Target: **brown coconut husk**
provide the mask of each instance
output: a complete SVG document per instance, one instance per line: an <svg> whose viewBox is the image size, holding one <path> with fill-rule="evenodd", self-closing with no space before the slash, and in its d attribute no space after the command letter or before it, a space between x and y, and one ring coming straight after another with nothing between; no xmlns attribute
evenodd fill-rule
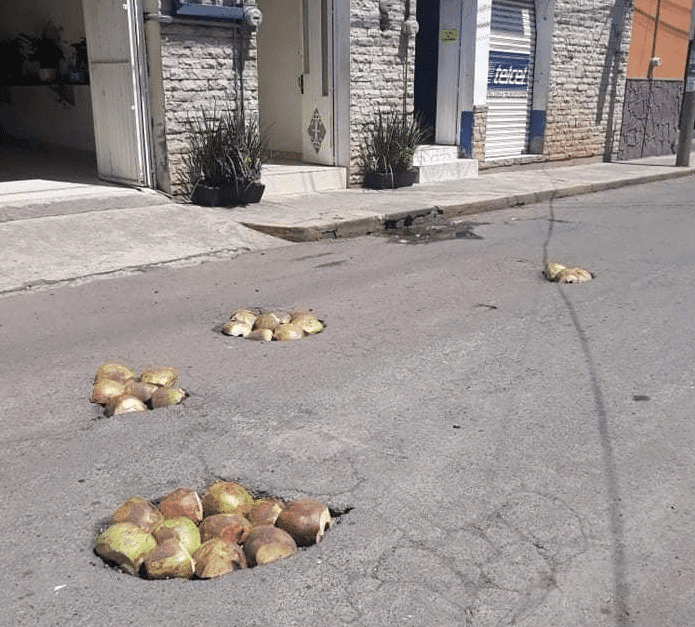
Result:
<svg viewBox="0 0 695 627"><path fill-rule="evenodd" d="M235 322L239 322L247 325L252 328L258 316L258 313L252 310L248 309L235 309L230 314L229 320Z"/></svg>
<svg viewBox="0 0 695 627"><path fill-rule="evenodd" d="M305 334L300 326L292 323L285 323L277 326L273 332L273 338L278 341L289 341L303 338Z"/></svg>
<svg viewBox="0 0 695 627"><path fill-rule="evenodd" d="M98 380L93 384L89 399L91 403L96 403L104 405L114 398L124 395L127 391L127 384L109 379L102 378Z"/></svg>
<svg viewBox="0 0 695 627"><path fill-rule="evenodd" d="M240 513L236 510L244 510L253 504L253 498L246 488L237 482L223 481L218 481L208 487L203 495L202 500L204 516L208 516L217 514Z"/></svg>
<svg viewBox="0 0 695 627"><path fill-rule="evenodd" d="M150 401L153 392L159 389L159 386L154 384L135 380L130 380L125 385L125 391L128 395L136 397L144 403L148 403Z"/></svg>
<svg viewBox="0 0 695 627"><path fill-rule="evenodd" d="M254 528L246 539L243 546L248 566L250 567L259 566L271 563L275 561L293 556L296 551L296 544L292 537L286 531L274 526L262 525Z"/></svg>
<svg viewBox="0 0 695 627"><path fill-rule="evenodd" d="M221 330L223 334L235 337L246 337L252 332L252 325L242 321L233 320L229 320L222 325Z"/></svg>
<svg viewBox="0 0 695 627"><path fill-rule="evenodd" d="M310 546L322 540L326 528L332 523L330 512L325 504L315 499L296 499L285 506L278 516L275 525L290 534L298 546Z"/></svg>
<svg viewBox="0 0 695 627"><path fill-rule="evenodd" d="M267 342L272 341L273 337L273 331L269 329L255 329L246 336L247 340L265 341Z"/></svg>
<svg viewBox="0 0 695 627"><path fill-rule="evenodd" d="M192 557L182 542L174 537L170 537L159 544L144 557L143 566L148 578L153 579L164 579L179 578L188 579L193 576L195 565Z"/></svg>
<svg viewBox="0 0 695 627"><path fill-rule="evenodd" d="M193 521L189 518L184 516L173 518L166 518L162 520L153 528L152 533L159 544L170 538L176 538L183 544L189 553L193 553L201 544L201 537L199 529Z"/></svg>
<svg viewBox="0 0 695 627"><path fill-rule="evenodd" d="M141 527L131 522L119 522L111 525L96 538L94 552L108 562L114 564L126 573L134 575L138 573L146 555L156 548L156 540L152 535Z"/></svg>
<svg viewBox="0 0 695 627"><path fill-rule="evenodd" d="M176 518L181 516L185 516L191 520L194 524L198 525L203 520L203 511L202 502L196 490L184 487L180 487L169 493L159 501L159 510L165 518Z"/></svg>
<svg viewBox="0 0 695 627"><path fill-rule="evenodd" d="M205 542L213 537L217 537L229 542L240 544L246 539L252 528L251 522L241 514L237 513L229 514L216 514L205 517L202 522L199 528L201 536L201 541Z"/></svg>
<svg viewBox="0 0 695 627"><path fill-rule="evenodd" d="M124 383L137 378L136 373L123 364L117 361L106 361L97 370L94 379L94 383L102 379L107 379Z"/></svg>
<svg viewBox="0 0 695 627"><path fill-rule="evenodd" d="M111 416L135 412L146 411L148 408L141 400L133 396L126 394L110 399L107 403L105 409L105 416Z"/></svg>
<svg viewBox="0 0 695 627"><path fill-rule="evenodd" d="M152 393L150 402L153 409L165 407L180 404L184 399L188 397L188 394L185 390L178 388L160 387Z"/></svg>
<svg viewBox="0 0 695 627"><path fill-rule="evenodd" d="M161 522L164 518L160 510L145 498L138 496L133 496L120 505L112 514L110 520L111 524L122 522L129 522L137 525L146 531L151 532L155 526Z"/></svg>
<svg viewBox="0 0 695 627"><path fill-rule="evenodd" d="M202 579L214 578L248 567L243 550L239 545L228 542L218 537L213 537L201 545L192 556L195 563L195 575Z"/></svg>
<svg viewBox="0 0 695 627"><path fill-rule="evenodd" d="M312 313L308 311L303 312L295 312L292 316L291 323L300 327L306 334L310 335L319 333L323 331L324 327L323 323Z"/></svg>
<svg viewBox="0 0 695 627"><path fill-rule="evenodd" d="M151 383L163 387L172 387L178 378L178 372L176 368L168 366L155 368L144 370L141 374L140 379L142 382Z"/></svg>

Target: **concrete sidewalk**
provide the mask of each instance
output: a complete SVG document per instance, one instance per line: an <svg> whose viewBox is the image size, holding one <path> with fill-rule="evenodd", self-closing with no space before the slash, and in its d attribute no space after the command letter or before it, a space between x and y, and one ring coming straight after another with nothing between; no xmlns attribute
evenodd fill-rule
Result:
<svg viewBox="0 0 695 627"><path fill-rule="evenodd" d="M325 238L357 236L381 230L387 222L437 211L446 214L470 214L563 197L695 174L695 166L676 167L674 155L623 162L557 166L552 163L480 174L477 178L379 191L358 188L265 199L256 205L237 208L207 208L173 202L156 192L105 185L62 184L48 181L20 181L0 184L0 295L58 283L83 280L114 273L133 272L155 264L188 263L208 257L230 257L242 252Z"/></svg>

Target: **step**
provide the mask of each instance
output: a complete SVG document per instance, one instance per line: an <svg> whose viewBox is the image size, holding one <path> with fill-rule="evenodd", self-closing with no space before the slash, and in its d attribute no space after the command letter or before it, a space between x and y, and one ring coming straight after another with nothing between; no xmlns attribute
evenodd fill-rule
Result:
<svg viewBox="0 0 695 627"><path fill-rule="evenodd" d="M429 183L470 178L478 177L478 159L464 159L459 157L457 146L430 145L423 145L416 147L413 164L419 171L418 183Z"/></svg>
<svg viewBox="0 0 695 627"><path fill-rule="evenodd" d="M343 189L347 187L347 169L343 167L337 167L298 163L296 164L267 164L263 166L261 180L265 187L264 198L271 196L277 196Z"/></svg>

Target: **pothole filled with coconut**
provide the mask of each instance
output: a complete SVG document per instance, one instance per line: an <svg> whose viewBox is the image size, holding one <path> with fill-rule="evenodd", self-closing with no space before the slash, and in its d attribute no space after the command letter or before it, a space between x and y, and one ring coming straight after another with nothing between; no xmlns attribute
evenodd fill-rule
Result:
<svg viewBox="0 0 695 627"><path fill-rule="evenodd" d="M282 311L273 311L254 308L246 309L233 309L228 320L219 328L223 334L258 341L287 341L299 339L322 332L324 328L324 324L311 309L289 313Z"/></svg>
<svg viewBox="0 0 695 627"><path fill-rule="evenodd" d="M181 487L164 496L158 503L136 496L130 498L114 511L107 526L96 538L94 550L103 560L126 573L148 579L207 579L219 577L238 570L264 565L294 556L299 547L307 547L318 543L334 520L327 506L316 499L299 498L286 503L275 497L255 497L240 483L220 480L207 487L202 497L193 488Z"/></svg>
<svg viewBox="0 0 695 627"><path fill-rule="evenodd" d="M122 363L115 361L107 361L97 369L89 398L90 402L102 405L106 416L142 411L180 404L189 394L184 389L174 387L179 377L176 367L167 366L143 370L140 375Z"/></svg>
<svg viewBox="0 0 695 627"><path fill-rule="evenodd" d="M589 281L594 278L594 274L578 266L569 267L553 261L549 261L545 265L543 272L544 277L549 281L560 283L576 283Z"/></svg>

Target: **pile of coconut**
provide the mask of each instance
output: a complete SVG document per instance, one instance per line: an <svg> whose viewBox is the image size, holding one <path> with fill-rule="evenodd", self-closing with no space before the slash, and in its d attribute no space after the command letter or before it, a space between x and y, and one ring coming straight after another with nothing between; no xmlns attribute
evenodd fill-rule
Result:
<svg viewBox="0 0 695 627"><path fill-rule="evenodd" d="M189 488L178 488L161 499L157 505L142 497L131 497L113 512L109 525L96 539L94 550L102 559L127 573L150 579L191 578L210 579L238 570L262 565L293 556L298 548L312 545L320 541L333 519L326 505L314 499L296 499L286 504L279 499L266 497L255 499L247 489L237 482L218 481L206 488L201 500L196 490Z"/></svg>
<svg viewBox="0 0 695 627"><path fill-rule="evenodd" d="M178 404L189 395L185 390L173 387L178 379L178 372L175 368L168 366L144 370L139 376L131 369L118 361L109 361L104 363L97 369L89 398L90 402L101 404L104 408L107 416L148 410Z"/></svg>
<svg viewBox="0 0 695 627"><path fill-rule="evenodd" d="M556 262L548 262L545 266L543 273L546 279L553 282L564 283L577 283L592 280L594 274L578 266L571 267L567 267Z"/></svg>
<svg viewBox="0 0 695 627"><path fill-rule="evenodd" d="M231 312L229 320L222 325L221 330L224 334L253 340L268 341L284 341L300 339L308 335L320 333L324 328L323 324L311 310L290 313L277 311L265 311L257 309L236 309Z"/></svg>

